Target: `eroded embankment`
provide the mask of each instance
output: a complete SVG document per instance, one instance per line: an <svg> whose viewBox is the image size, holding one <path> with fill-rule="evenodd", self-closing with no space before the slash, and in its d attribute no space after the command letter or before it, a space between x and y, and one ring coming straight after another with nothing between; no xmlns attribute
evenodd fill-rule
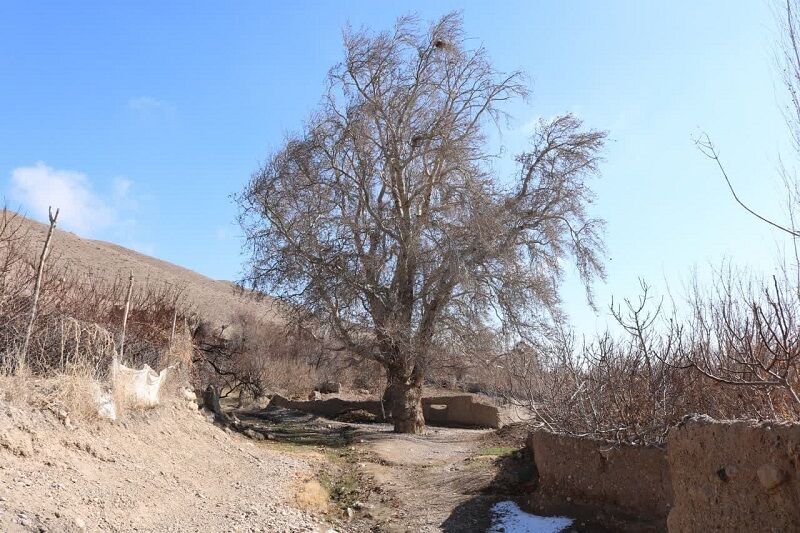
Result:
<svg viewBox="0 0 800 533"><path fill-rule="evenodd" d="M298 509L295 503L296 490L315 473L319 456L273 450L213 425L189 402L174 400L148 411L129 412L115 424L105 421L74 422L47 411L4 402L0 394L0 531L231 531L325 531L318 518L309 511Z"/></svg>

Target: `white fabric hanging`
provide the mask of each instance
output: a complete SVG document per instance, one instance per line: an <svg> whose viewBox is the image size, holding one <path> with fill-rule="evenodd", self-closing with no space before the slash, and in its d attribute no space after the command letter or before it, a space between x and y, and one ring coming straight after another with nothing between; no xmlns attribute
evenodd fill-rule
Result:
<svg viewBox="0 0 800 533"><path fill-rule="evenodd" d="M139 407L153 407L159 404L159 397L160 389L166 377L168 368L163 369L159 374L146 364L139 371L121 364L114 358L112 365L112 379L116 394L120 395L124 402Z"/></svg>

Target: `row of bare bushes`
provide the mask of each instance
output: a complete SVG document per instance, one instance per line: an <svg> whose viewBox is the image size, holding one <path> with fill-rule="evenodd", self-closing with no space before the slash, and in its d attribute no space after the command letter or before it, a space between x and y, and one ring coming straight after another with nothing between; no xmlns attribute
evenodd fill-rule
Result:
<svg viewBox="0 0 800 533"><path fill-rule="evenodd" d="M148 280L140 280L135 283L124 273L115 279L91 275L64 262L56 255L49 257L44 264L37 309L25 355L25 369L17 368L31 316L37 267L41 257L35 250L43 245L20 216L4 208L0 214L0 373L8 374L24 372L42 377L51 377L59 374L78 373L98 379L106 377L113 357L120 356L125 304L128 300L130 310L125 329L125 346L123 363L135 366L146 364L156 368L176 359L182 360L187 368L191 360L191 343L187 342L189 309L180 287Z"/></svg>
<svg viewBox="0 0 800 533"><path fill-rule="evenodd" d="M800 286L786 275L765 280L746 279L744 275L728 269L716 276L716 282L702 286L696 282L689 290L685 303L673 304L669 310L651 297L651 288L643 283L640 297L611 308L619 331L614 334L607 332L590 339L579 339L573 332L558 330L538 346L517 346L494 361L496 392L529 408L539 422L556 431L629 443L663 443L668 429L689 413L704 413L720 419L749 419L793 421L800 420L800 322Z"/></svg>
<svg viewBox="0 0 800 533"><path fill-rule="evenodd" d="M274 391L297 396L307 395L321 382L328 380L340 381L351 387L375 390L380 387L380 372L326 351L309 337L289 331L285 327L251 314L240 313L230 325L212 326L213 317L197 317L182 288L162 281L134 280L123 272L111 279L105 274L94 275L83 266L77 268L61 260L56 253L45 261L35 318L25 356L25 373L53 381L86 382L88 378L106 381L113 357L130 366L160 368L177 363L184 378L188 378L198 390L212 383L225 396L234 394L256 399ZM16 369L30 318L37 270L43 239L14 212L4 209L0 213L0 375L20 374ZM5 380L4 387L8 389L13 380ZM50 397L60 396L53 391ZM124 354L122 348L124 330Z"/></svg>

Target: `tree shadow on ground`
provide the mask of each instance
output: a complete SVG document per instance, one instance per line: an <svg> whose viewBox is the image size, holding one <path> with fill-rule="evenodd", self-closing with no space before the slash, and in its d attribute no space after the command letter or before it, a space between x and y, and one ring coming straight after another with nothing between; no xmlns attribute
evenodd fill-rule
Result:
<svg viewBox="0 0 800 533"><path fill-rule="evenodd" d="M241 422L242 431L251 430L261 434L268 440L272 441L299 445L322 446L337 448L348 446L356 440L359 428L345 424L337 424L304 412L278 407L271 406L265 409L253 410L237 410L233 412Z"/></svg>
<svg viewBox="0 0 800 533"><path fill-rule="evenodd" d="M509 500L517 500L535 486L536 474L533 463L527 450L523 449L498 456L492 463L497 472L489 482L480 487L473 487L473 493L472 497L458 505L441 525L442 530L448 533L453 533L469 531L482 532L487 530L491 525L491 507L497 502Z"/></svg>

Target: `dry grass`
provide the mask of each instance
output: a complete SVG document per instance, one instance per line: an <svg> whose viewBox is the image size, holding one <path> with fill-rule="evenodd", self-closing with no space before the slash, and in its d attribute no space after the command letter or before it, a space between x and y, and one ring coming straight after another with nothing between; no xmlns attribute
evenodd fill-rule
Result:
<svg viewBox="0 0 800 533"><path fill-rule="evenodd" d="M150 285L169 286L182 289L186 299L199 315L212 322L215 327L225 324L231 324L236 315L243 312L250 313L269 321L281 321L274 301L268 297L258 300L242 296L231 282L214 280L187 269L108 242L85 239L69 232L56 229L52 242L53 258L81 274L104 284L114 283L119 277L127 280L128 274L132 272L137 283L145 283ZM47 226L20 216L16 218L29 236L26 240L28 259L38 254Z"/></svg>
<svg viewBox="0 0 800 533"><path fill-rule="evenodd" d="M315 512L324 513L330 509L330 495L323 485L318 480L310 480L302 484L295 497L295 500L298 506Z"/></svg>
<svg viewBox="0 0 800 533"><path fill-rule="evenodd" d="M99 419L98 411L95 402L95 390L102 386L94 377L91 370L72 367L69 371L60 373L47 377L37 377L25 372L14 376L0 375L0 388L3 392L3 398L7 403L20 406L30 406L38 409L51 411L64 420L68 417L74 421L94 421Z"/></svg>

